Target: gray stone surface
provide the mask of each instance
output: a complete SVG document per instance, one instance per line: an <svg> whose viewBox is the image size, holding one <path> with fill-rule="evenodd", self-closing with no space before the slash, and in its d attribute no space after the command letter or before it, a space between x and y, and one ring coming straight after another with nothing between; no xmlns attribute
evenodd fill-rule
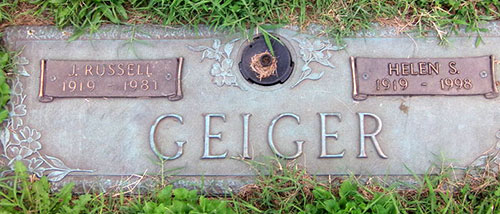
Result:
<svg viewBox="0 0 500 214"><path fill-rule="evenodd" d="M243 155L243 114L249 112L249 155L255 160L263 160L274 155L268 143L268 130L272 119L283 113L293 113L300 117L300 125L291 117L282 118L274 128L274 141L279 152L286 156L296 154L297 147L294 141L303 139L303 154L295 161L305 166L309 172L318 175L410 175L409 169L416 173L424 173L434 163L439 163L441 158L452 160L456 167L465 167L471 164L482 165L488 156L499 164L500 98L488 99L482 96L419 96L371 97L364 101L354 101L352 97L352 84L349 56L397 58L418 57L459 57L493 55L500 57L500 33L496 23L489 23L490 33L483 37L484 43L476 48L472 37L462 34L450 38L451 46L441 46L435 37L418 38L405 34L396 34L394 29L384 28L346 39L346 48L334 46L325 38L314 36L318 29L305 33L299 33L292 27L275 31L292 51L295 68L291 77L285 84L269 87L251 85L242 78L237 65L242 48L248 42L238 34L215 33L202 28L198 33L189 30L157 27L141 27L143 33L135 36L145 42L131 42L130 27L107 26L99 33L70 42L66 41L72 30L59 31L52 27L11 27L6 30L4 39L10 50L21 51L18 79L13 80L12 114L8 126L2 133L2 165L10 165L14 159L23 159L37 175L47 175L54 181L73 181L85 185L106 188L124 184L131 174L152 174L160 172L159 161L150 147L150 131L156 119L164 114L177 114L183 117L183 125L172 118L162 120L156 131L156 145L163 155L172 157L177 151L175 141L185 141L183 155L178 159L165 161L164 169L180 168L177 173L195 180L205 177L212 179L217 187L235 187L249 181L254 173L247 163L239 160ZM49 103L40 103L37 97L41 59L74 60L114 60L161 59L181 56L185 58L183 80L184 99L174 102L163 99L106 98L61 98ZM382 158L376 151L370 140L366 141L367 158L358 158L360 147L360 125L358 113L376 114L384 125L377 138L387 158ZM343 158L319 158L321 151L320 112L341 113L341 120L331 117L327 119L327 133L338 132L338 139L328 138L327 147L329 155L345 151ZM219 155L227 151L227 157L222 159L202 159L204 152L205 116L211 113L225 115L225 122L219 117L212 117L210 134L222 133L221 140L210 138L210 154ZM376 125L373 118L366 117L366 132L373 132Z"/></svg>

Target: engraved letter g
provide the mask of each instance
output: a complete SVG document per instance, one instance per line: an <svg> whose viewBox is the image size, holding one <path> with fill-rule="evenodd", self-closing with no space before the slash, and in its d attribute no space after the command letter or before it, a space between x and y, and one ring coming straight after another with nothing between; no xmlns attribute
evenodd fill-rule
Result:
<svg viewBox="0 0 500 214"><path fill-rule="evenodd" d="M174 160L180 157L183 153L183 145L187 142L183 141L176 141L177 147L177 152L174 157L169 157L161 154L157 148L155 142L155 134L157 127L162 120L168 118L174 118L182 124L183 124L183 121L182 116L175 114L166 114L158 117L155 122L151 127L150 132L150 141L149 139L151 149L152 149L156 156L164 160Z"/></svg>

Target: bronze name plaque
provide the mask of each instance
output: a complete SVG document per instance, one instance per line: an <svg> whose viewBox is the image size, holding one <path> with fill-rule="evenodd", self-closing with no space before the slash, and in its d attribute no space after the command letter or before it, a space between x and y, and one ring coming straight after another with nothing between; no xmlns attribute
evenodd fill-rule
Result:
<svg viewBox="0 0 500 214"><path fill-rule="evenodd" d="M353 99L358 100L364 100L369 96L404 95L483 95L487 98L494 98L498 96L498 90L495 85L495 72L494 67L495 61L493 56L482 56L480 57L452 58L379 58L351 57L351 63L353 86Z"/></svg>
<svg viewBox="0 0 500 214"><path fill-rule="evenodd" d="M87 61L65 60L41 60L41 66L39 92L39 100L42 102L49 102L56 98L86 98L109 97L165 97L169 100L173 101L182 99L182 89L181 85L183 58L175 58L156 60L119 60Z"/></svg>

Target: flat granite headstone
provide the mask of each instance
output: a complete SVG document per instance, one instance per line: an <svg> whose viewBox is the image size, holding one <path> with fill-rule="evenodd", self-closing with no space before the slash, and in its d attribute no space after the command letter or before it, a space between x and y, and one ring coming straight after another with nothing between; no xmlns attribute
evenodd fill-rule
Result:
<svg viewBox="0 0 500 214"><path fill-rule="evenodd" d="M262 161L272 157L294 160L315 175L375 175L405 176L413 173L422 174L443 158L453 161L455 167L480 166L500 162L500 100L498 96L499 74L496 70L496 57L500 57L500 27L494 21L486 26L490 31L482 35L484 43L475 48L474 37L463 32L450 38L450 46L442 46L433 34L423 38L399 33L394 28L380 28L345 39L346 44L340 47L326 38L317 36L322 27L312 27L306 32L300 32L293 26L272 32L281 42L273 41L273 47L281 45L275 53L276 58L259 58L262 66L267 68L277 59L275 73L257 73L250 63L263 43L253 43L240 35L211 31L204 28L194 31L185 28L105 26L97 33L83 36L69 43L72 30L58 30L53 27L10 27L5 30L4 41L10 51L20 51L16 75L11 81L10 117L1 135L1 165L12 167L15 160L22 160L31 172L39 176L45 175L57 184L76 182L82 189L97 188L103 191L113 187L129 185L146 175L174 169L182 185L196 184L214 185L217 191L238 187L253 180L255 173L246 160Z"/></svg>

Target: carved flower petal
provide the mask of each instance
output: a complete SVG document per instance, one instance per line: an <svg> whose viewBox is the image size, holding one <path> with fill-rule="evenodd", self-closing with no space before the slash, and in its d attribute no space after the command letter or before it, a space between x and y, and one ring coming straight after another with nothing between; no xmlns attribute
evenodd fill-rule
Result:
<svg viewBox="0 0 500 214"><path fill-rule="evenodd" d="M26 107L26 105L22 104L15 106L11 116L25 116L27 112Z"/></svg>
<svg viewBox="0 0 500 214"><path fill-rule="evenodd" d="M301 49L300 52L301 56L303 61L308 62L312 57L312 52L306 49Z"/></svg>
<svg viewBox="0 0 500 214"><path fill-rule="evenodd" d="M307 39L296 39L297 42L299 42L299 47L302 49L308 49L312 50L312 43Z"/></svg>
<svg viewBox="0 0 500 214"><path fill-rule="evenodd" d="M12 127L15 131L16 130L23 125L23 120L19 117L15 117L14 121L13 119Z"/></svg>
<svg viewBox="0 0 500 214"><path fill-rule="evenodd" d="M18 80L20 79L16 79L14 85L14 86L11 91L12 94L15 95L21 95L23 91L23 84Z"/></svg>
<svg viewBox="0 0 500 214"><path fill-rule="evenodd" d="M29 136L30 138L30 134L31 130L28 126L26 126L21 130L19 132L22 138L21 140L24 140L28 138Z"/></svg>
<svg viewBox="0 0 500 214"><path fill-rule="evenodd" d="M29 62L26 57L18 57L16 60L16 64L21 65L28 65L29 63Z"/></svg>
<svg viewBox="0 0 500 214"><path fill-rule="evenodd" d="M41 149L42 147L41 143L37 141L32 141L34 142L30 143L29 148L36 152L37 151Z"/></svg>
<svg viewBox="0 0 500 214"><path fill-rule="evenodd" d="M32 129L32 133L30 135L35 141L40 139L41 137L41 133L36 130L37 129Z"/></svg>
<svg viewBox="0 0 500 214"><path fill-rule="evenodd" d="M5 147L10 141L10 131L6 126L4 129L0 131L0 143Z"/></svg>
<svg viewBox="0 0 500 214"><path fill-rule="evenodd" d="M238 41L240 39L236 38L238 39L234 39L229 42L228 43L224 45L224 52L225 52L227 57L230 57L232 50L234 46L234 42Z"/></svg>
<svg viewBox="0 0 500 214"><path fill-rule="evenodd" d="M224 85L224 77L220 75L215 77L214 76L213 81L216 85L220 87Z"/></svg>
<svg viewBox="0 0 500 214"><path fill-rule="evenodd" d="M68 170L64 170L66 171L54 171L48 174L47 177L50 180L48 181L56 182L62 180L70 171Z"/></svg>
<svg viewBox="0 0 500 214"><path fill-rule="evenodd" d="M31 158L29 163L28 168L33 170L39 168L43 163L44 162L40 159L36 158Z"/></svg>
<svg viewBox="0 0 500 214"><path fill-rule="evenodd" d="M14 141L11 141L11 144L14 145L20 145L23 140L19 139L19 137L17 133L13 132L12 133L12 134Z"/></svg>
<svg viewBox="0 0 500 214"><path fill-rule="evenodd" d="M222 69L223 72L230 72L228 71L232 68L233 62L234 61L228 58L227 58L223 60L221 69Z"/></svg>
<svg viewBox="0 0 500 214"><path fill-rule="evenodd" d="M230 75L228 75L224 77L224 83L228 85L236 85L236 77L232 75L228 76Z"/></svg>
<svg viewBox="0 0 500 214"><path fill-rule="evenodd" d="M19 147L15 146L11 146L7 152L6 156L7 155L10 159L11 157L11 159L20 154L20 150Z"/></svg>
<svg viewBox="0 0 500 214"><path fill-rule="evenodd" d="M221 44L221 41L219 39L215 39L212 47L214 48L212 49L218 50Z"/></svg>
<svg viewBox="0 0 500 214"><path fill-rule="evenodd" d="M27 71L24 66L20 66L19 71L18 69L19 75L29 77L30 75Z"/></svg>
<svg viewBox="0 0 500 214"><path fill-rule="evenodd" d="M320 60L324 58L326 56L320 51L316 51L312 53L314 54L313 55L315 59L319 61Z"/></svg>
<svg viewBox="0 0 500 214"><path fill-rule="evenodd" d="M210 72L212 76L218 76L222 71L221 65L217 62L213 64L212 67L211 71Z"/></svg>
<svg viewBox="0 0 500 214"><path fill-rule="evenodd" d="M325 66L332 67L330 68L335 68L335 66L334 66L330 63L328 59L329 59L331 55L327 54L328 55L324 55L324 54L320 52L316 52L315 51L314 56L315 61Z"/></svg>
<svg viewBox="0 0 500 214"><path fill-rule="evenodd" d="M43 173L46 169L43 167L38 167L40 168L35 168L33 172L34 173L38 176L36 177L42 177L43 175Z"/></svg>
<svg viewBox="0 0 500 214"><path fill-rule="evenodd" d="M22 146L19 153L20 153L20 155L23 159L33 154L33 150L32 150L29 148Z"/></svg>
<svg viewBox="0 0 500 214"><path fill-rule="evenodd" d="M209 49L205 50L207 51L206 57L210 59L214 59L218 61L219 61L221 57L219 53L213 50Z"/></svg>
<svg viewBox="0 0 500 214"><path fill-rule="evenodd" d="M326 44L320 40L315 40L313 43L313 49L316 50L320 50L326 46Z"/></svg>

